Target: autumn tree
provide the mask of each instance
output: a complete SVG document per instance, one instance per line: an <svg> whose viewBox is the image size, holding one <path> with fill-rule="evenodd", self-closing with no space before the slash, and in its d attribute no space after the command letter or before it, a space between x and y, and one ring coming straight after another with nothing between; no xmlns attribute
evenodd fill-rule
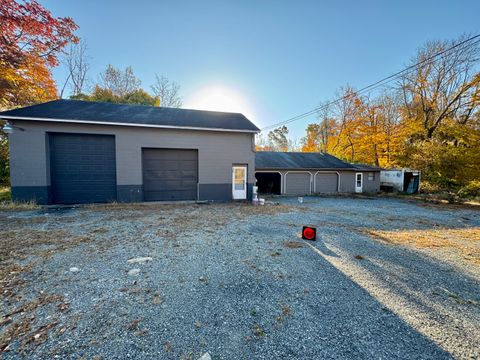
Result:
<svg viewBox="0 0 480 360"><path fill-rule="evenodd" d="M301 140L302 147L301 148L302 152L319 152L321 148L321 143L320 145L321 137L320 135L321 131L321 125L313 123L308 125L306 129L306 136L303 138Z"/></svg>
<svg viewBox="0 0 480 360"><path fill-rule="evenodd" d="M405 135L405 129L401 122L401 100L396 92L385 92L373 100L376 108L379 135L377 144L379 145L378 158L379 165L383 167L391 167L395 165L397 157L400 151Z"/></svg>
<svg viewBox="0 0 480 360"><path fill-rule="evenodd" d="M157 97L160 101L160 105L163 107L167 107L178 108L182 106L183 102L179 92L180 92L180 85L175 82L170 80L164 76L160 76L155 73L155 80L154 85L151 86L153 96Z"/></svg>
<svg viewBox="0 0 480 360"><path fill-rule="evenodd" d="M70 17L56 18L36 1L26 1L0 0L0 77L1 81L0 88L0 108L7 108L28 105L48 100L56 97L55 84L51 76L50 68L58 65L58 55L69 42L77 42L78 38L73 33L78 27Z"/></svg>
<svg viewBox="0 0 480 360"><path fill-rule="evenodd" d="M338 99L332 106L332 115L335 119L336 125L334 136L332 135L330 152L334 155L352 162L356 160L356 156L357 144L356 140L358 136L357 127L365 109L365 105L353 88L346 86L348 87L342 88L337 92Z"/></svg>
<svg viewBox="0 0 480 360"><path fill-rule="evenodd" d="M272 151L273 149L269 146L268 141L263 135L262 133L259 133L255 135L255 150L258 151Z"/></svg>
<svg viewBox="0 0 480 360"><path fill-rule="evenodd" d="M36 1L26 1L0 0L0 110L30 105L54 99L57 95L56 86L51 74L51 68L58 65L58 56L69 42L77 42L78 38L73 33L78 27L70 17L56 18ZM8 142L7 136L0 130L0 183L8 182L9 167Z"/></svg>
<svg viewBox="0 0 480 360"><path fill-rule="evenodd" d="M404 102L402 109L404 126L409 129L405 141L405 145L399 158L402 165L416 167L424 172L424 179L447 186L459 186L480 177L480 170L477 163L471 164L480 150L477 140L479 135L478 113L480 104L480 75L478 63L480 52L479 44L467 43L445 52L441 57L428 61L433 55L443 51L465 40L465 35L455 41L438 41L430 42L420 49L412 62L422 62L412 71L407 73L402 79L400 90L402 91Z"/></svg>

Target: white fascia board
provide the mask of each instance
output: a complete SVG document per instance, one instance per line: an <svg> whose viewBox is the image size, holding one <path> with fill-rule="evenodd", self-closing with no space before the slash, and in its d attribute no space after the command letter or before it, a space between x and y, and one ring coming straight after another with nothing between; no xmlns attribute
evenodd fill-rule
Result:
<svg viewBox="0 0 480 360"><path fill-rule="evenodd" d="M206 131L229 132L252 133L257 133L260 131L254 130L226 129L222 128L209 128L201 127L179 126L165 125L143 124L130 123L114 122L107 122L84 120L58 119L43 118L29 117L20 117L14 116L0 115L0 119L11 120L22 120L31 121L29 120L38 121L48 122L69 123L87 124L96 125L122 126L137 127L154 128L167 129L190 130Z"/></svg>

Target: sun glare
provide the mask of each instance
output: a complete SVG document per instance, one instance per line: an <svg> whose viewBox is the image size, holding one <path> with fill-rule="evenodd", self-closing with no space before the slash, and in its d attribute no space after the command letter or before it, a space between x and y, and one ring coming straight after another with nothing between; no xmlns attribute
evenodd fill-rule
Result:
<svg viewBox="0 0 480 360"><path fill-rule="evenodd" d="M233 112L241 113L253 121L252 115L253 116L251 108L247 101L238 91L224 86L208 86L197 91L186 101L185 108L216 111Z"/></svg>

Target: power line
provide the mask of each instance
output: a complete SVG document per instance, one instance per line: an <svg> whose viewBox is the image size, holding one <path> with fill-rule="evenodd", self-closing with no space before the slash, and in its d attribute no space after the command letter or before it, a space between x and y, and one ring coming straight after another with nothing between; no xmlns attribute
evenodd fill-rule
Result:
<svg viewBox="0 0 480 360"><path fill-rule="evenodd" d="M480 33L450 47L414 64L409 66L404 69L366 86L355 92L355 94L360 94L368 90L372 90L376 88L384 85L398 78L405 73L409 72L414 69L418 68L419 66L432 61L432 60L436 61L444 55L454 49L480 37ZM260 130L263 131L274 128L302 119L339 102L346 99L352 95L345 95L313 109L309 111L290 118L286 120L267 126ZM465 48L472 46L480 42L480 39L472 43L471 43L464 47Z"/></svg>

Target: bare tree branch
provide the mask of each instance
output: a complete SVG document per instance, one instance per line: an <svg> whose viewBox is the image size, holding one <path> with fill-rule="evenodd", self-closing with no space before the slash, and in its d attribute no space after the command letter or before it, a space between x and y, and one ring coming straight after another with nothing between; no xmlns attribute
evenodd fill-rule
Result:
<svg viewBox="0 0 480 360"><path fill-rule="evenodd" d="M183 104L182 98L179 94L180 86L175 82L170 80L164 76L160 76L157 74L155 74L155 81L151 88L154 96L160 98L160 106L166 107L180 108Z"/></svg>

